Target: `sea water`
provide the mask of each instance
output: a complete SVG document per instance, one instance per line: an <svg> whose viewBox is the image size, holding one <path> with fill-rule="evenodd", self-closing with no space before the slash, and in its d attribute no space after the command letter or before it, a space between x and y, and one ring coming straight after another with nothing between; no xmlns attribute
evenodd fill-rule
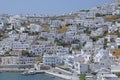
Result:
<svg viewBox="0 0 120 80"><path fill-rule="evenodd" d="M3 72L1 73L0 74L0 80L63 80L65 79L61 79L57 77L51 76L53 75L46 74L42 74L28 75L22 75L21 73L11 72Z"/></svg>

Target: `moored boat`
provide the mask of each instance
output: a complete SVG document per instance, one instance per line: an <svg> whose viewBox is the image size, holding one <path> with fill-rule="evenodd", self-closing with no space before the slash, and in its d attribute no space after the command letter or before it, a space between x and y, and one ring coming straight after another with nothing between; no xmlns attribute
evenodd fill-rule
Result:
<svg viewBox="0 0 120 80"><path fill-rule="evenodd" d="M33 71L26 71L21 74L25 75L32 75L37 74Z"/></svg>

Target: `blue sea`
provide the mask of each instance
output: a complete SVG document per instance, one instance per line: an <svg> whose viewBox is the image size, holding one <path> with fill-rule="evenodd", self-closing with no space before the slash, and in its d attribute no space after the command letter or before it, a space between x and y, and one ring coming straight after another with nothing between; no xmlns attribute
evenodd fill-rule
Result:
<svg viewBox="0 0 120 80"><path fill-rule="evenodd" d="M0 73L0 80L64 80L57 77L52 76L52 75L47 74L43 74L29 75L22 75L21 73L11 72L2 72L4 73Z"/></svg>

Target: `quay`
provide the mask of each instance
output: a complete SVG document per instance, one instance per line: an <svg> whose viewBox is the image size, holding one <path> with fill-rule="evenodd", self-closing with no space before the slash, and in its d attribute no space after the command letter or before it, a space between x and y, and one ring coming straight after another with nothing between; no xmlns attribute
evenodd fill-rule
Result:
<svg viewBox="0 0 120 80"><path fill-rule="evenodd" d="M69 75L59 74L51 72L45 72L48 74L61 78L68 80L79 80L79 78L75 76L71 75Z"/></svg>
<svg viewBox="0 0 120 80"><path fill-rule="evenodd" d="M24 69L12 68L0 68L0 72L23 72L28 70L29 69Z"/></svg>

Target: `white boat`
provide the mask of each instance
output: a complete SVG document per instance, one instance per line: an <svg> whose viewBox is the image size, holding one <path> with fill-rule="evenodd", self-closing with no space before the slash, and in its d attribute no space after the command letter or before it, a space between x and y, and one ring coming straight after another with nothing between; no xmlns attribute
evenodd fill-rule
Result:
<svg viewBox="0 0 120 80"><path fill-rule="evenodd" d="M32 75L37 74L33 71L26 71L21 74L25 75Z"/></svg>

